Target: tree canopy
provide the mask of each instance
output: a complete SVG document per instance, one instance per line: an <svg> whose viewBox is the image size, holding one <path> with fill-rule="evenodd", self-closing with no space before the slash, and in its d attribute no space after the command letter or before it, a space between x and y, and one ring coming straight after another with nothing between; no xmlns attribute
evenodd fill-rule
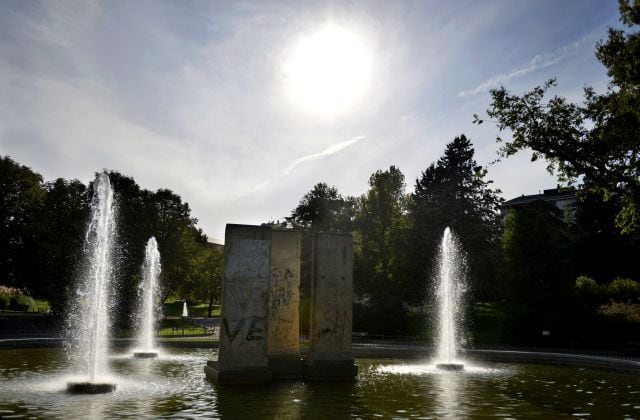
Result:
<svg viewBox="0 0 640 420"><path fill-rule="evenodd" d="M85 185L79 181L59 179L44 184L41 175L3 156L0 160L0 273L0 285L13 286L49 301L55 311L60 312L67 298L73 296L83 254L83 236L90 211L90 203L93 192L93 183ZM141 188L134 179L112 170L108 174L116 196L117 208L117 261L115 274L118 287L118 327L128 328L140 277L145 245L151 236L155 236L158 242L162 261L161 286L164 300L169 296L207 301L211 304L218 298L222 266L222 249L212 249L207 243L207 238L197 226L188 204L172 191L163 188L154 192Z"/></svg>
<svg viewBox="0 0 640 420"><path fill-rule="evenodd" d="M345 198L341 195L335 187L322 182L317 184L306 194L302 198L299 204L286 219L296 227L318 231L347 231L352 217L353 199L349 197Z"/></svg>
<svg viewBox="0 0 640 420"><path fill-rule="evenodd" d="M378 294L383 291L388 293L392 289L396 289L396 296L402 295L402 288L398 289L403 279L398 272L404 268L401 263L403 259L402 254L404 250L401 244L407 225L407 196L405 192L405 177L397 166L390 166L388 170L378 170L369 177L369 190L358 199L358 207L354 230L357 253L354 263L357 281L355 289L370 295Z"/></svg>
<svg viewBox="0 0 640 420"><path fill-rule="evenodd" d="M414 192L411 197L410 212L414 250L414 275L416 279L429 278L433 272L432 267L439 242L446 227L452 228L468 255L470 277L474 279L475 292L487 294L492 292L491 287L501 228L499 213L500 199L498 195L500 191L489 188L492 182L485 179L487 171L475 162L472 142L462 134L447 145L443 156L436 162L427 167L416 181Z"/></svg>
<svg viewBox="0 0 640 420"><path fill-rule="evenodd" d="M504 158L523 150L532 149L532 162L543 156L547 160L549 172L557 173L561 181L569 185L582 181L586 190L598 192L608 199L620 200L623 205L615 218L618 226L625 233L637 232L640 227L640 34L637 30L640 20L640 3L636 1L620 0L621 21L627 26L627 30L609 28L607 39L597 44L596 57L606 68L610 80L606 92L598 93L591 87L584 87L584 99L582 103L572 103L557 95L545 101L551 87L556 85L555 78L520 96L512 94L503 87L491 91L492 101L487 112L488 116L495 119L499 130L511 130L512 138L508 141L498 136L498 141L503 143L499 152ZM484 121L474 115L476 124Z"/></svg>
<svg viewBox="0 0 640 420"><path fill-rule="evenodd" d="M29 249L35 245L36 235L33 229L38 219L38 215L43 205L46 193L41 176L25 166L18 164L7 156L0 159L0 283L10 286L23 287L27 277L34 275L33 268L29 255Z"/></svg>

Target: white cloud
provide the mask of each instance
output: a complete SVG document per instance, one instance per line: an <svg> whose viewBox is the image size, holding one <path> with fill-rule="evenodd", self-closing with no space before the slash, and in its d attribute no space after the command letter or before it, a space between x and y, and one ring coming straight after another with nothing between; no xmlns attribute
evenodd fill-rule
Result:
<svg viewBox="0 0 640 420"><path fill-rule="evenodd" d="M366 136L358 136L349 140L334 144L331 145L322 151L321 152L305 156L298 159L282 170L287 176L291 171L291 170L301 163L308 161L316 160L324 157L332 155L366 138Z"/></svg>
<svg viewBox="0 0 640 420"><path fill-rule="evenodd" d="M474 88L459 92L457 96L462 97L473 96L488 91L493 88L496 88L509 81L515 78L520 77L538 70L555 65L573 55L586 45L592 46L594 43L594 36L588 36L581 39L561 47L553 51L541 53L535 56L528 62L506 73L502 73L491 77Z"/></svg>
<svg viewBox="0 0 640 420"><path fill-rule="evenodd" d="M463 132L472 137L478 154L493 156L495 130L470 124L470 115L485 106L481 95L466 99L463 107L455 97L461 87L475 84L457 70L475 55L468 40L485 46L487 33L501 22L512 22L513 10L502 2L469 3L463 8L455 3L374 1L361 3L268 2L80 2L0 2L0 153L34 169L49 180L61 177L91 181L94 172L109 167L134 178L142 188L171 188L189 203L203 230L213 237L223 237L225 222L259 223L286 215L315 183L324 181L353 196L364 192L371 173L395 164L403 170L410 184L425 166L439 157L448 141ZM308 117L288 100L281 70L287 54L298 38L325 24L328 18L361 32L373 52L374 66L369 90L354 111L334 119ZM540 42L534 51L551 50L522 66L506 65L515 69L498 80L513 79L557 60L569 61L573 50L554 49L554 36L548 35L549 42ZM524 44L545 28L535 27L533 32L519 34L515 42ZM580 37L555 24L553 29L567 39ZM539 11L545 8L522 2L518 8ZM493 43L488 57L507 47ZM506 173L499 177L523 179ZM587 79L570 85L581 86Z"/></svg>

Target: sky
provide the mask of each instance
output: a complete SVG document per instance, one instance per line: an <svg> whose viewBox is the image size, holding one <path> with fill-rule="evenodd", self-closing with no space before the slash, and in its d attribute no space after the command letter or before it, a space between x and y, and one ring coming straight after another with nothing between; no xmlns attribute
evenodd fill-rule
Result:
<svg viewBox="0 0 640 420"><path fill-rule="evenodd" d="M496 135L509 138L492 123L473 124L473 114L484 115L490 103L489 89L501 86L520 94L555 76L559 85L553 92L579 102L585 84L604 91L608 82L604 67L595 59L594 46L606 36L607 27L619 26L617 0L351 1L47 1L1 0L0 5L0 155L8 156L52 181L60 177L88 183L103 169L120 171L148 190L169 188L188 202L199 225L211 239L223 240L225 223L258 224L287 217L303 197L318 181L334 185L344 196L366 193L370 174L395 164L404 173L409 193L423 170L439 158L452 138L464 133L474 143L476 162L488 167L488 176L506 199L555 187L556 179L546 172L544 160L533 163L525 152L496 163Z"/></svg>

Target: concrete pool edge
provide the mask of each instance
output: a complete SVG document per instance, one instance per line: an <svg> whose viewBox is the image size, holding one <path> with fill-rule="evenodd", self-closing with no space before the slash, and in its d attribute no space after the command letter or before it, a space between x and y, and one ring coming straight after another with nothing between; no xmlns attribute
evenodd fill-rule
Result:
<svg viewBox="0 0 640 420"><path fill-rule="evenodd" d="M466 349L461 351L461 359L480 362L527 363L596 368L634 372L640 372L640 359L619 358L617 357L567 353L552 351L496 350ZM432 349L427 346L413 346L368 344L354 344L353 353L355 358L384 358L407 359L431 359Z"/></svg>
<svg viewBox="0 0 640 420"><path fill-rule="evenodd" d="M0 339L0 349L14 349L27 348L50 347L63 347L66 340L59 338L25 338L23 339ZM218 342L211 340L202 340L192 339L178 340L174 339L162 340L158 340L159 347L172 348L218 348ZM126 348L134 346L136 340L132 339L114 339L111 345L115 348Z"/></svg>
<svg viewBox="0 0 640 420"><path fill-rule="evenodd" d="M568 366L575 367L583 367L632 372L640 372L640 361L607 356L603 356L550 352L540 352L509 350L469 350L465 353L470 356L472 360L509 363L510 362Z"/></svg>
<svg viewBox="0 0 640 420"><path fill-rule="evenodd" d="M471 361L531 363L553 365L596 368L634 372L640 372L640 359L630 359L606 356L567 353L548 351L499 350L467 349L462 352L462 357ZM395 344L353 344L352 351L354 358L429 359L432 352L431 348L427 346L406 346ZM30 338L26 339L0 339L0 349L12 349L46 347L62 347L65 340L58 338ZM218 348L218 341L204 340L186 340L182 341L160 340L159 346L169 348ZM134 340L124 339L119 339L114 342L114 347L126 347L132 344Z"/></svg>

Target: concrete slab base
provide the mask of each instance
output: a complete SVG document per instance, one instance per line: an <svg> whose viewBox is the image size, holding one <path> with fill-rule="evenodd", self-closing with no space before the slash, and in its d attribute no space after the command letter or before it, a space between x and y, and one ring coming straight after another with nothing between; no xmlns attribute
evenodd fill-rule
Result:
<svg viewBox="0 0 640 420"><path fill-rule="evenodd" d="M68 382L67 385L67 392L74 394L96 394L107 393L115 391L117 385L110 383L82 382Z"/></svg>
<svg viewBox="0 0 640 420"><path fill-rule="evenodd" d="M357 374L357 366L352 359L350 360L307 360L304 367L304 379L314 381L355 381Z"/></svg>
<svg viewBox="0 0 640 420"><path fill-rule="evenodd" d="M219 384L260 384L272 382L272 373L266 368L246 368L231 370L223 370L219 369L217 361L207 361L207 365L204 367L204 371L208 379Z"/></svg>
<svg viewBox="0 0 640 420"><path fill-rule="evenodd" d="M134 352L134 357L137 358L154 358L158 356L158 353L156 352Z"/></svg>
<svg viewBox="0 0 640 420"><path fill-rule="evenodd" d="M436 369L451 371L460 371L464 370L464 368L463 364L453 363L440 363L436 364Z"/></svg>
<svg viewBox="0 0 640 420"><path fill-rule="evenodd" d="M302 379L304 371L304 360L299 356L282 356L278 357L269 357L269 370L271 371L273 379Z"/></svg>

